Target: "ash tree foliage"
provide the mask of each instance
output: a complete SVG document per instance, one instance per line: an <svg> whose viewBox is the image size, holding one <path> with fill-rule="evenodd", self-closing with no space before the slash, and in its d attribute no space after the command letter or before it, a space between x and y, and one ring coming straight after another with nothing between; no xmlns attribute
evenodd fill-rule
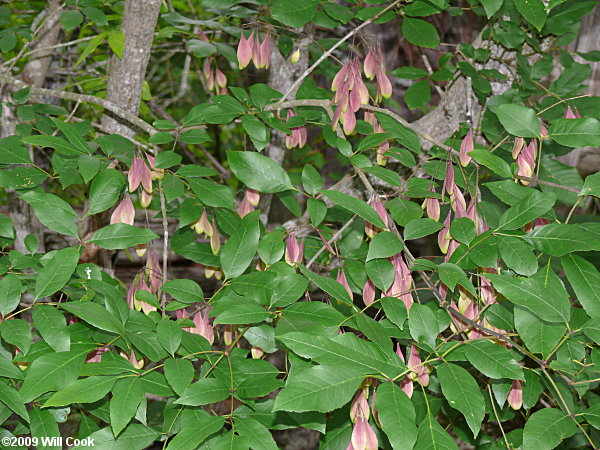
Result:
<svg viewBox="0 0 600 450"><path fill-rule="evenodd" d="M0 434L4 436L90 436L101 449L268 449L277 448L283 430L304 428L315 438L310 446L326 449L496 449L598 448L600 444L600 272L599 174L583 176L556 159L578 148L600 146L600 98L585 94L592 63L600 60L599 51L572 53L565 50L597 3L593 0L347 0L72 1L5 2L0 8L1 91L3 136L0 142L0 184L5 208L0 216ZM145 45L126 22L138 11L155 12ZM468 20L473 42L460 42L443 23L457 24ZM123 259L139 265L131 277L110 262ZM175 276L174 260L200 275ZM391 61L397 52L413 55L396 68Z"/></svg>

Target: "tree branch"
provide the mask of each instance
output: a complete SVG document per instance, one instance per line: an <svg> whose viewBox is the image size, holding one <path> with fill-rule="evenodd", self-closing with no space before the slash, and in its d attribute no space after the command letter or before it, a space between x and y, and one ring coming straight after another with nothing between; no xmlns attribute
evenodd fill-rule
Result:
<svg viewBox="0 0 600 450"><path fill-rule="evenodd" d="M16 78L6 74L0 74L0 83L4 83L13 85L19 89L30 88L30 94L62 99L79 102L91 103L100 106L141 129L150 135L154 135L157 131L154 127L138 117L136 114L131 113L107 100L96 96L74 93L52 89L33 87L21 81Z"/></svg>
<svg viewBox="0 0 600 450"><path fill-rule="evenodd" d="M363 28L367 26L386 12L398 4L402 0L396 0L374 16L353 29L322 55L295 81L282 98L281 101L285 101L289 96L293 92L297 89L305 78L309 75L327 58L344 42L359 32Z"/></svg>

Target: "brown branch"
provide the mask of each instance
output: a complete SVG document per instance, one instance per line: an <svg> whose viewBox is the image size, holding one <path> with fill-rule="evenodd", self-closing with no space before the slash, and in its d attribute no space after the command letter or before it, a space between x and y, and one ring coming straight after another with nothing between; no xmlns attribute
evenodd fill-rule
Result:
<svg viewBox="0 0 600 450"><path fill-rule="evenodd" d="M100 106L141 129L150 135L154 134L158 131L154 127L138 117L136 114L131 113L109 101L102 98L90 95L80 94L52 89L33 87L7 74L0 74L0 83L4 83L13 85L19 89L30 88L30 94L62 99L78 102L91 103Z"/></svg>

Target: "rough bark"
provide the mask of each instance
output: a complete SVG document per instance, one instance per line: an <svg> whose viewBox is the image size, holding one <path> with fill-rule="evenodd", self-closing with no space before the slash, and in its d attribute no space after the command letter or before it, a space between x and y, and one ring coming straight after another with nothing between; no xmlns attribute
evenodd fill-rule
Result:
<svg viewBox="0 0 600 450"><path fill-rule="evenodd" d="M44 85L50 64L52 60L53 50L49 48L56 44L59 36L60 30L59 18L63 8L61 0L48 0L46 10L46 18L36 33L36 38L31 46L32 55L22 71L20 79L34 87L40 87ZM37 218L32 208L13 191L8 191L8 200L9 216L12 221L16 232L15 236L14 247L17 251L25 253L27 252L24 242L25 237L31 233L38 238L38 251L45 251L44 233L43 227ZM14 134L16 121L14 109L4 106L2 129L0 133L2 137ZM31 159L37 163L36 156L30 148Z"/></svg>
<svg viewBox="0 0 600 450"><path fill-rule="evenodd" d="M60 31L59 19L63 9L61 0L49 0L47 3L47 17L37 34L38 37L34 43L32 48L33 52L22 73L21 79L26 83L36 87L43 87L52 59L54 49L50 48L57 43Z"/></svg>
<svg viewBox="0 0 600 450"><path fill-rule="evenodd" d="M124 37L124 49L120 59L114 54L112 58L107 86L107 100L126 111L137 115L140 105L142 88L148 63L151 53L153 37L161 5L161 0L126 0L123 14L121 27ZM105 110L101 123L104 130L130 138L135 135L135 131L130 124L121 120ZM87 248L86 258L93 261L109 273L113 273L112 257L114 253L94 247ZM93 215L86 225L86 236L108 224L109 218L109 212Z"/></svg>
<svg viewBox="0 0 600 450"><path fill-rule="evenodd" d="M132 113L137 114L140 104L142 88L148 63L151 53L151 46L161 4L161 0L127 0L125 4L121 28L124 35L124 48L121 59L114 55L111 61L111 65L107 88L107 99L116 105ZM135 131L129 125L121 122L109 113L105 113L102 119L102 126L111 131L129 137L133 137Z"/></svg>

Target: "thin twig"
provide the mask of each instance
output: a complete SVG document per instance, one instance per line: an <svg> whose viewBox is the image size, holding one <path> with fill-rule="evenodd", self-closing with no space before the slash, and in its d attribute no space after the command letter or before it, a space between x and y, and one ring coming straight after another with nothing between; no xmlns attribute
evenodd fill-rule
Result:
<svg viewBox="0 0 600 450"><path fill-rule="evenodd" d="M487 387L493 411L495 417L506 445L507 449L510 449L511 447L504 431L500 420L496 409L494 403L494 399L492 393L490 384L488 384Z"/></svg>
<svg viewBox="0 0 600 450"><path fill-rule="evenodd" d="M329 245L336 241L342 234L353 222L358 215L355 214L335 233L329 241L327 241ZM326 248L324 244L308 262L305 267L308 269L315 261Z"/></svg>
<svg viewBox="0 0 600 450"><path fill-rule="evenodd" d="M163 236L163 244L162 261L163 265L162 270L162 284L164 285L167 281L168 255L168 240L169 236L167 215L166 214L166 202L164 192L162 178L159 182L159 189L161 212L162 216ZM161 297L161 308L163 316L165 315L166 295L163 290Z"/></svg>
<svg viewBox="0 0 600 450"><path fill-rule="evenodd" d="M136 115L124 109L105 99L96 96L73 93L59 90L33 87L7 74L0 74L0 82L3 83L11 84L21 89L29 87L31 95L37 95L63 99L68 100L95 104L103 107L119 117L129 122L151 135L155 134L157 131L153 126L147 123Z"/></svg>
<svg viewBox="0 0 600 450"><path fill-rule="evenodd" d="M396 0L389 5L377 14L364 22L352 30L341 39L322 55L295 81L282 98L281 101L285 101L289 96L293 92L297 89L306 77L307 77L327 58L343 43L356 34L363 28L367 26L386 12L397 5L402 0Z"/></svg>

